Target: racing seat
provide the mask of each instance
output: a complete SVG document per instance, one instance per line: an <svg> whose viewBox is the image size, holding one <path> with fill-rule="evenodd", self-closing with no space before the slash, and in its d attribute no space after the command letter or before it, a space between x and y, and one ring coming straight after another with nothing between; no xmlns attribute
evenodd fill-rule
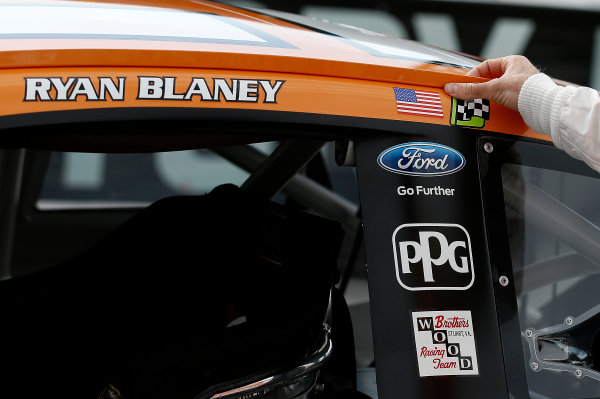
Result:
<svg viewBox="0 0 600 399"><path fill-rule="evenodd" d="M330 291L337 278L335 265L342 234L337 223L303 212L294 211L273 202L255 199L232 185L220 186L208 195L195 197L173 197L158 201L129 220L98 243L70 261L40 272L0 283L0 299L6 314L0 336L5 344L0 361L3 380L0 384L0 396L15 398L47 397L74 398L95 398L109 385L116 387L125 398L195 398L232 397L259 392L269 397L278 386L289 397L299 397L314 385L316 372L291 375L290 370L306 370L302 364L325 360L331 350L323 324L329 301ZM287 377L273 385L266 384L277 375Z"/></svg>

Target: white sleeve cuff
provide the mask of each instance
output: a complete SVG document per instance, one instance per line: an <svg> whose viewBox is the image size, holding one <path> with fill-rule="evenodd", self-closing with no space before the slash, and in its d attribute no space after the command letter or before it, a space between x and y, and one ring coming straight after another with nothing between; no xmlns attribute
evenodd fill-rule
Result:
<svg viewBox="0 0 600 399"><path fill-rule="evenodd" d="M523 85L519 94L518 103L518 108L525 122L531 129L543 134L551 136L555 145L560 148L560 139L557 127L559 124L560 112L564 104L565 99L569 94L569 90L554 83L551 78L541 72L528 78Z"/></svg>

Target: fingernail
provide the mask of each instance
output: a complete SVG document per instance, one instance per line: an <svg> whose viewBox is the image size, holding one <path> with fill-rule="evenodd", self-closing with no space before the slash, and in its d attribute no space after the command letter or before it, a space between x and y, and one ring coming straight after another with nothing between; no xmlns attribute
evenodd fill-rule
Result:
<svg viewBox="0 0 600 399"><path fill-rule="evenodd" d="M456 94L457 90L457 85L455 84L448 84L445 86L445 90L448 94L452 95Z"/></svg>

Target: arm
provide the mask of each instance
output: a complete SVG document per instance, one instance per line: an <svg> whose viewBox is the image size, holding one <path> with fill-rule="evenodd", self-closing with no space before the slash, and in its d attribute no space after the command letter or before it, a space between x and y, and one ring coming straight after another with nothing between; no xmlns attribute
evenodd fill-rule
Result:
<svg viewBox="0 0 600 399"><path fill-rule="evenodd" d="M562 87L557 85L546 75L539 72L524 56L510 56L486 61L469 72L469 76L493 78L485 83L447 84L445 89L448 94L460 99L483 98L495 101L507 107L520 112L528 126L534 130L551 136L556 147L564 150L572 156L583 161L596 170L600 172L600 97L597 91L587 87Z"/></svg>
<svg viewBox="0 0 600 399"><path fill-rule="evenodd" d="M534 130L551 136L556 147L565 151L570 155L585 162L595 170L600 171L600 97L597 91L586 87L559 87L547 76L543 74L536 74L527 79L520 92L518 103L518 108L526 123Z"/></svg>

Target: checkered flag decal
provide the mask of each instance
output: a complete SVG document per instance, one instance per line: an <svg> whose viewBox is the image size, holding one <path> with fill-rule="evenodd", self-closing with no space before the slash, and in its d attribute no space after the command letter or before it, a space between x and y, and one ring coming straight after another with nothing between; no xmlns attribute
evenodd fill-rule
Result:
<svg viewBox="0 0 600 399"><path fill-rule="evenodd" d="M458 100L457 98L456 120L467 121L471 120L472 117L475 116L479 117L485 120L489 120L489 112L490 106L489 101L484 99L464 100Z"/></svg>

